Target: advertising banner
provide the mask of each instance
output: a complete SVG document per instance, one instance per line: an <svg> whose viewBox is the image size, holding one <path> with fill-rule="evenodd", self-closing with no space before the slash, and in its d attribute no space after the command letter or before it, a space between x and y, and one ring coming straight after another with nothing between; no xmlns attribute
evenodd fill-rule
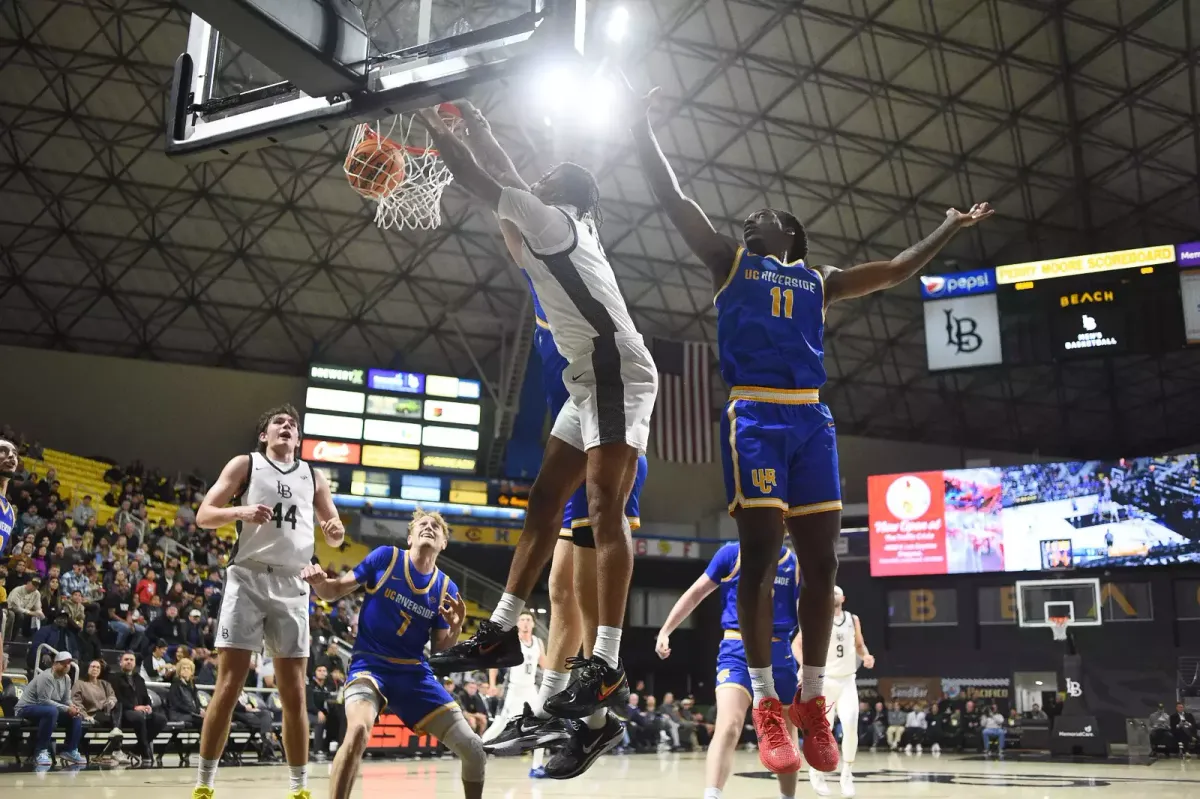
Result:
<svg viewBox="0 0 1200 799"><path fill-rule="evenodd" d="M928 704L939 701L943 698L941 677L881 677L878 681L878 690L885 703L896 701L906 704L921 702Z"/></svg>
<svg viewBox="0 0 1200 799"><path fill-rule="evenodd" d="M996 294L987 294L930 301L924 304L926 346L929 370L933 371L1000 364L1002 360L999 314Z"/></svg>
<svg viewBox="0 0 1200 799"><path fill-rule="evenodd" d="M943 473L938 471L884 476L869 476L868 484L871 572L873 576L886 576L947 573Z"/></svg>
<svg viewBox="0 0 1200 799"><path fill-rule="evenodd" d="M1200 270L1184 271L1180 273L1180 282L1181 296L1185 324L1186 340L1188 344L1200 344Z"/></svg>
<svg viewBox="0 0 1200 799"><path fill-rule="evenodd" d="M1027 281L1035 281L1060 277L1075 276L1175 262L1175 245L1161 245L1152 247L1083 255L1001 266L996 268L997 283L1002 285Z"/></svg>
<svg viewBox="0 0 1200 799"><path fill-rule="evenodd" d="M997 283L994 268L941 275L925 275L920 277L922 299L926 300L937 299L944 299L962 296L995 292Z"/></svg>

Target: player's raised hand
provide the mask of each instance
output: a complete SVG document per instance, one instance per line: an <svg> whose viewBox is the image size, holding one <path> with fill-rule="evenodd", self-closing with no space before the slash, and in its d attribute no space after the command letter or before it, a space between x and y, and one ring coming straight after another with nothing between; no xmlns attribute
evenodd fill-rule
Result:
<svg viewBox="0 0 1200 799"><path fill-rule="evenodd" d="M465 619L466 611L466 606L460 595L456 596L448 596L443 601L440 608L440 614L452 630L460 630Z"/></svg>
<svg viewBox="0 0 1200 799"><path fill-rule="evenodd" d="M994 214L994 210L987 201L972 206L970 210L964 213L952 208L946 210L947 218L957 222L962 227L970 227L987 218Z"/></svg>
<svg viewBox="0 0 1200 799"><path fill-rule="evenodd" d="M868 669L873 669L875 663L875 659L873 655L867 654L863 659L863 666Z"/></svg>
<svg viewBox="0 0 1200 799"><path fill-rule="evenodd" d="M332 547L340 547L344 541L345 535L345 531L340 517L335 516L320 523L327 543Z"/></svg>
<svg viewBox="0 0 1200 799"><path fill-rule="evenodd" d="M670 656L671 652L668 635L660 633L657 638L655 649L656 654L662 659L666 659Z"/></svg>
<svg viewBox="0 0 1200 799"><path fill-rule="evenodd" d="M469 100L463 99L456 103L463 116L468 126L468 130L476 128L481 129L490 129L490 124L484 115L482 111L475 106Z"/></svg>
<svg viewBox="0 0 1200 799"><path fill-rule="evenodd" d="M620 85L623 89L625 103L631 115L645 115L651 108L656 108L659 104L660 91L659 87L654 87L643 95L635 90L623 71L618 71Z"/></svg>
<svg viewBox="0 0 1200 799"><path fill-rule="evenodd" d="M258 524L264 524L273 518L273 509L267 505L259 504L238 507L236 512L237 518L242 521Z"/></svg>

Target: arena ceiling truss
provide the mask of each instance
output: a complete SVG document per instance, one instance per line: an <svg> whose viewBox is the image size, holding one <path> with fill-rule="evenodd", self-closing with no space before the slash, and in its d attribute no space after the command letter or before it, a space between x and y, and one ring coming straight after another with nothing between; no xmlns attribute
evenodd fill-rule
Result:
<svg viewBox="0 0 1200 799"><path fill-rule="evenodd" d="M999 211L991 223L957 237L934 267L940 271L1195 239L1200 216L1199 5L1193 0L809 0L803 3L738 0L628 0L632 26L623 64L637 86L662 85L666 103L655 129L688 191L732 234L749 211L764 205L788 207L809 226L812 262L840 265L892 256L937 225L947 206L988 199ZM380 232L341 174L346 134L310 138L224 160L185 165L164 157L162 116L173 63L185 43L187 12L158 0L11 0L0 5L0 325L6 343L296 374L310 361L375 364L469 375L478 371L503 395L530 319L524 281L508 262L490 214L448 191L444 226L427 234ZM909 285L831 309L827 321L828 401L843 433L1067 455L1148 453L1200 442L1200 359L1190 352L935 375L926 370L918 287ZM545 125L538 115L508 110L527 101L514 84L477 95L521 167L533 174L557 158L576 159L597 171L605 198L604 241L639 327L648 336L714 341L709 279L654 207L621 127L584 132Z"/></svg>

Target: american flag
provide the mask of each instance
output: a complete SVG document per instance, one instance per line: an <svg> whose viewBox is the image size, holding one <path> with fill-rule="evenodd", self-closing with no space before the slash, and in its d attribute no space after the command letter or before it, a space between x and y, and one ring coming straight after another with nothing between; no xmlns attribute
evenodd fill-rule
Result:
<svg viewBox="0 0 1200 799"><path fill-rule="evenodd" d="M682 342L654 339L653 354L660 380L653 420L655 449L659 458L669 461L688 463L710 462L713 458L714 442L711 390L710 349L706 343Z"/></svg>

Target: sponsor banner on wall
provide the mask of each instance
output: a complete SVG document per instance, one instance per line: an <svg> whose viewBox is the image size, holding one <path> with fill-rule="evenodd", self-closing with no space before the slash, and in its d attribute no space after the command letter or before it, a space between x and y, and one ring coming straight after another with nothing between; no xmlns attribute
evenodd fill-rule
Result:
<svg viewBox="0 0 1200 799"><path fill-rule="evenodd" d="M921 293L924 300L941 299L994 292L996 287L995 269L987 269L941 275L926 275L920 277Z"/></svg>
<svg viewBox="0 0 1200 799"><path fill-rule="evenodd" d="M886 576L946 573L946 548L944 524L944 507L945 493L942 471L868 477L871 575Z"/></svg>
<svg viewBox="0 0 1200 799"><path fill-rule="evenodd" d="M995 701L1008 700L1010 693L1010 680L1006 678L951 678L942 678L941 685L944 696L947 700L954 700L958 699L979 701Z"/></svg>
<svg viewBox="0 0 1200 799"><path fill-rule="evenodd" d="M904 703L924 702L930 703L942 700L942 679L938 677L881 677L878 681L878 690L880 695L886 703L897 701Z"/></svg>
<svg viewBox="0 0 1200 799"><path fill-rule="evenodd" d="M1182 244L1177 246L1177 261L1180 266L1186 268L1200 267L1200 242L1191 242L1193 243Z"/></svg>
<svg viewBox="0 0 1200 799"><path fill-rule="evenodd" d="M302 459L308 461L356 465L360 462L361 446L356 443L338 442L315 439L305 439L302 443Z"/></svg>
<svg viewBox="0 0 1200 799"><path fill-rule="evenodd" d="M1152 247L1075 256L1059 259L1055 259L1000 266L996 268L997 283L1004 284L1090 274L1175 262L1175 245L1161 245Z"/></svg>
<svg viewBox="0 0 1200 799"><path fill-rule="evenodd" d="M998 303L995 293L926 302L924 306L926 348L929 369L933 371L1001 364L1002 355Z"/></svg>

